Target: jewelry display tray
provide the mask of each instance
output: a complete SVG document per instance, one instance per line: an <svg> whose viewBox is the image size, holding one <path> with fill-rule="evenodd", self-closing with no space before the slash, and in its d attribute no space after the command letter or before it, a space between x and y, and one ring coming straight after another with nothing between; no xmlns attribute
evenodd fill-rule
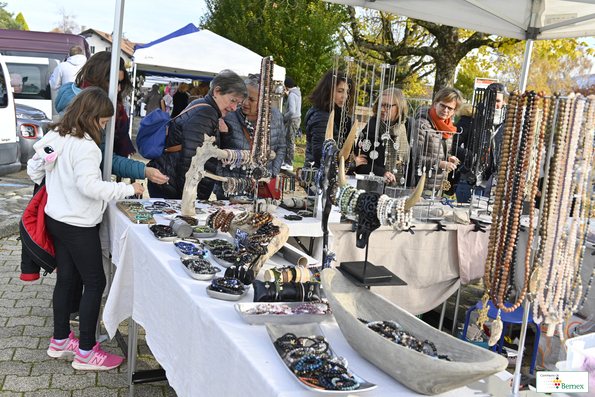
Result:
<svg viewBox="0 0 595 397"><path fill-rule="evenodd" d="M229 262L219 258L212 254L212 251L211 254L211 258L218 264L223 267L228 268L234 265L234 263Z"/></svg>
<svg viewBox="0 0 595 397"><path fill-rule="evenodd" d="M180 258L180 262L182 267L191 278L201 281L209 281L216 277L218 272L217 273L207 274L198 274L194 273L183 264L182 261L184 259L192 259L192 257L191 257L185 256L187 257L182 257ZM221 269L218 270L221 271Z"/></svg>
<svg viewBox="0 0 595 397"><path fill-rule="evenodd" d="M358 389L350 390L323 390L312 387L299 380L294 372L284 363L282 356L283 352L278 349L277 348L274 343L278 338L288 333L292 333L299 337L306 336L324 335L319 325L315 323L300 324L292 325L266 323L266 328L274 348L277 352L283 366L289 371L299 384L308 390L323 393L332 393L351 394L368 391L377 388L377 385L366 381L355 374L353 370L349 367L349 372L360 382L360 386ZM335 357L338 355L336 354L329 345L329 352Z"/></svg>
<svg viewBox="0 0 595 397"><path fill-rule="evenodd" d="M184 253L174 244L174 247L176 251L180 256L182 258L202 258L202 255L191 255ZM208 258L203 258L206 259Z"/></svg>
<svg viewBox="0 0 595 397"><path fill-rule="evenodd" d="M199 238L213 238L217 236L218 232L216 229L214 232L210 233L198 233L194 232L192 233L192 237Z"/></svg>
<svg viewBox="0 0 595 397"><path fill-rule="evenodd" d="M271 304L284 305L288 306L292 309L300 305L309 302L277 302L273 303L255 302L250 303L238 303L235 305L235 309L239 316L246 322L252 325L265 325L265 323L285 324L290 325L294 324L317 323L322 323L332 321L334 317L333 317L332 313L316 314L291 314L287 315L261 314L254 315L245 313L247 310L255 308L262 304ZM325 310L328 308L326 304L319 303L315 303L315 305Z"/></svg>
<svg viewBox="0 0 595 397"><path fill-rule="evenodd" d="M241 295L237 295L229 294L211 290L211 285L209 285L206 289L207 294L213 298L218 299L230 301L236 301L242 299L248 292L250 288L250 286L245 286L245 291Z"/></svg>

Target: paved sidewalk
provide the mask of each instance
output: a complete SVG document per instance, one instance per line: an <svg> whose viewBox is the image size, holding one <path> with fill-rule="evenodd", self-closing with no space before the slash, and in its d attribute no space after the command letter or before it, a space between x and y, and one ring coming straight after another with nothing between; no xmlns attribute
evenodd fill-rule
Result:
<svg viewBox="0 0 595 397"><path fill-rule="evenodd" d="M52 359L46 353L53 329L52 295L56 277L54 273L33 282L24 282L20 280L20 266L21 244L17 239L18 235L0 238L0 397L17 396L42 396L55 397L70 396L99 397L128 396L126 359L118 369L102 372L88 372L74 370L71 366L72 359ZM177 396L165 381L148 385L139 385L135 387L136 397L162 397ZM139 353L138 370L158 368L158 364L150 352L141 329L138 349ZM115 340L102 343L102 348L108 352L123 355ZM120 331L126 340L128 333L127 323L120 325ZM78 336L78 327L73 327L74 332Z"/></svg>

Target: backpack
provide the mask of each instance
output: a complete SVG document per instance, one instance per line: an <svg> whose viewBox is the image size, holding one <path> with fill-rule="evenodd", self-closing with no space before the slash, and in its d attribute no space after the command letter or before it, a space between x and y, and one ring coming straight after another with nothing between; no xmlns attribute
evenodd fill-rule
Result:
<svg viewBox="0 0 595 397"><path fill-rule="evenodd" d="M146 159L158 159L164 152L176 152L182 149L180 144L166 149L166 140L168 133L168 128L171 122L193 108L199 106L205 105L210 106L206 103L201 103L188 108L171 120L168 114L159 109L154 110L141 120L136 138L136 142L139 153Z"/></svg>

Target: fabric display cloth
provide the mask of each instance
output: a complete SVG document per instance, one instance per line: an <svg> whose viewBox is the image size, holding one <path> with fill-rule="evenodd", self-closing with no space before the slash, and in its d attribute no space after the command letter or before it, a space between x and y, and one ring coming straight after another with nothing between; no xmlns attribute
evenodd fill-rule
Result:
<svg viewBox="0 0 595 397"><path fill-rule="evenodd" d="M384 266L406 282L408 286L372 287L372 290L414 315L426 312L440 305L454 293L460 286L483 275L487 253L487 245L489 237L489 228L486 233L472 232L474 225L465 225L445 224L446 231L436 231L437 225L433 223L422 224L416 223L413 236L410 232L395 232L392 228L382 227L374 231L369 238L368 261L377 266ZM334 236L333 252L337 253L337 267L342 262L361 261L365 260L365 249L358 249L355 244L356 234L351 231L351 225L330 223L329 227Z"/></svg>
<svg viewBox="0 0 595 397"><path fill-rule="evenodd" d="M157 242L146 225L120 226L120 222L130 225L130 221L117 215L115 204L111 203L105 215L109 220L111 230L124 233L111 235L111 246L120 252L111 252L118 260L117 269L102 319L109 334L113 336L120 322L131 316L146 332L146 341L155 358L165 370L170 385L179 397L210 396L251 396L314 397L320 394L305 389L285 367L271 342L265 327L248 325L237 314L234 307L235 303L211 298L205 293L208 283L191 279L182 268L179 257L171 243ZM348 359L349 367L359 376L379 386L364 394L369 397L393 395L404 396L418 396L363 358L348 345L335 321L321 325L322 331L337 354ZM473 397L475 391L465 387L441 395L447 397ZM266 265L281 266L287 263L275 256ZM240 302L253 302L252 288Z"/></svg>

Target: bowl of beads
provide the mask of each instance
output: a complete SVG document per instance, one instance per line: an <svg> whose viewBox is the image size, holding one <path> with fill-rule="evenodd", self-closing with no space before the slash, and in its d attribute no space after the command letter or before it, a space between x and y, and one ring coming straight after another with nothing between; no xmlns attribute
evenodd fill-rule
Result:
<svg viewBox="0 0 595 397"><path fill-rule="evenodd" d="M184 269L189 276L194 279L204 281L212 280L221 269L217 267L211 265L210 261L205 259L188 257L181 257L180 259Z"/></svg>
<svg viewBox="0 0 595 397"><path fill-rule="evenodd" d="M334 393L352 394L358 392L364 392L374 389L378 386L369 382L356 375L349 367L346 359L336 354L323 334L318 324L312 323L291 325L267 323L266 327L271 341L284 365L301 385L311 391Z"/></svg>
<svg viewBox="0 0 595 397"><path fill-rule="evenodd" d="M217 230L207 226L197 226L193 228L193 231L192 236L198 238L210 238L214 237L218 234Z"/></svg>
<svg viewBox="0 0 595 397"><path fill-rule="evenodd" d="M210 249L215 248L222 247L235 248L235 246L232 242L222 239L211 239L209 240L204 240L203 243L205 245Z"/></svg>
<svg viewBox="0 0 595 397"><path fill-rule="evenodd" d="M299 302L269 303L248 302L244 303L237 303L235 306L236 311L241 318L249 324L254 325L263 325L266 323L291 324L318 323L322 323L332 320L332 313L327 303L323 302Z"/></svg>
<svg viewBox="0 0 595 397"><path fill-rule="evenodd" d="M197 258L204 259L208 258L208 251L198 244L194 244L194 243L181 240L174 241L174 246L179 255L184 258L187 257L193 257Z"/></svg>
<svg viewBox="0 0 595 397"><path fill-rule="evenodd" d="M250 287L243 284L240 280L229 277L220 277L212 280L211 284L206 289L207 294L212 297L218 299L232 301L236 301L244 297L248 292Z"/></svg>
<svg viewBox="0 0 595 397"><path fill-rule="evenodd" d="M238 265L240 261L238 254L235 248L230 248L227 246L224 247L210 248L210 251L214 260L220 265L227 268L234 265Z"/></svg>
<svg viewBox="0 0 595 397"><path fill-rule="evenodd" d="M155 224L153 225L149 225L149 229L156 238L161 241L168 242L174 241L177 239L177 235L172 228L166 225Z"/></svg>

